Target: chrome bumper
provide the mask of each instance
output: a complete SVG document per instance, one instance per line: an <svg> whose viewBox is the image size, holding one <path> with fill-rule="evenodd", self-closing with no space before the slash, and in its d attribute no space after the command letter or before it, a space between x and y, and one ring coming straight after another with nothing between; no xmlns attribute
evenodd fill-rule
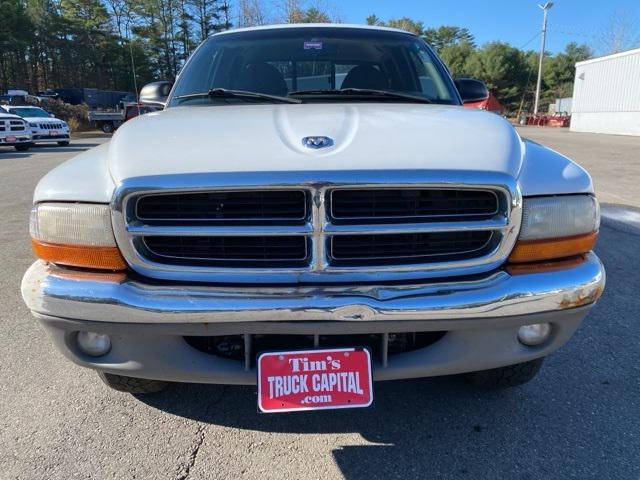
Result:
<svg viewBox="0 0 640 480"><path fill-rule="evenodd" d="M597 256L591 253L579 264L560 270L512 275L502 270L471 280L434 281L422 283L344 286L285 286L263 287L172 284L121 274L86 273L63 269L37 261L27 270L22 283L22 295L27 306L36 314L67 319L117 323L151 323L155 324L252 322L333 321L345 322L415 320L492 319L566 310L591 304L601 296L605 282L604 268Z"/></svg>

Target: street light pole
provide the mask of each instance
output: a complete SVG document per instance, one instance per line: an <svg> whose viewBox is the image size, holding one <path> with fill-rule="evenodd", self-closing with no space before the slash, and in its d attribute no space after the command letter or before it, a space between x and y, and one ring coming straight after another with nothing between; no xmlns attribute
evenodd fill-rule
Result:
<svg viewBox="0 0 640 480"><path fill-rule="evenodd" d="M534 115L538 115L540 93L541 87L543 64L545 45L547 25L547 21L548 11L553 7L553 2L548 2L543 5L538 5L543 11L543 19L541 37L541 46L539 58L538 75L536 87L535 99L534 108Z"/></svg>

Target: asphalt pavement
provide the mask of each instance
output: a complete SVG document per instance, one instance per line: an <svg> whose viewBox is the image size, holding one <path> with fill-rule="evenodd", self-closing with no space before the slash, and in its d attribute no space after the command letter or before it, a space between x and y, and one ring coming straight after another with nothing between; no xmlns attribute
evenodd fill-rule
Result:
<svg viewBox="0 0 640 480"><path fill-rule="evenodd" d="M524 386L500 392L472 389L453 377L376 383L375 403L370 409L276 415L257 414L255 387L176 385L160 395L145 398L114 392L101 384L94 372L72 365L58 353L23 304L19 291L21 277L32 261L27 224L33 189L41 176L66 159L105 140L84 138L65 148L47 147L19 153L0 148L0 451L0 479L56 480L83 479L158 479L279 478L302 479L338 478L517 479L639 479L640 475L640 212L640 147L640 138L577 134L562 130L526 127L520 133L574 157L592 172L602 201L604 217L597 252L606 264L608 279L605 293L574 338L546 361L537 379Z"/></svg>

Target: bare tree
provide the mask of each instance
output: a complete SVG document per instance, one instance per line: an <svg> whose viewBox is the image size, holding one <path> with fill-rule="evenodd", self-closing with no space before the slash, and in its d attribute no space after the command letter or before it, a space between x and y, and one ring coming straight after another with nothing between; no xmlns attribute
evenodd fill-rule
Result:
<svg viewBox="0 0 640 480"><path fill-rule="evenodd" d="M238 7L238 25L241 27L246 27L250 26L263 25L268 23L268 19L264 5L262 0L239 0Z"/></svg>
<svg viewBox="0 0 640 480"><path fill-rule="evenodd" d="M283 23L328 23L333 22L338 24L341 20L341 16L337 8L330 0L279 0L275 2L276 18L277 21Z"/></svg>
<svg viewBox="0 0 640 480"><path fill-rule="evenodd" d="M620 11L611 16L606 27L601 35L601 50L606 54L610 54L619 52L640 46L640 20L632 12L624 11Z"/></svg>
<svg viewBox="0 0 640 480"><path fill-rule="evenodd" d="M118 33L118 38L122 43L123 35L124 22L129 13L129 7L126 0L106 0L105 5L110 9L115 26Z"/></svg>

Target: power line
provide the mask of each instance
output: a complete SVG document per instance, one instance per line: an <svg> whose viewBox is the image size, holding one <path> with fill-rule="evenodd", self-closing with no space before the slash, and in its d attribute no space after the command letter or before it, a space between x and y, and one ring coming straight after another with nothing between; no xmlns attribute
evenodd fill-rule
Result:
<svg viewBox="0 0 640 480"><path fill-rule="evenodd" d="M541 32L538 32L525 43L521 46L518 48L521 50L528 45L533 41L539 37L540 33Z"/></svg>
<svg viewBox="0 0 640 480"><path fill-rule="evenodd" d="M556 33L569 36L574 36L587 38L594 39L599 39L602 37L598 35L582 33L569 31L558 29L552 27L548 29L555 33Z"/></svg>

